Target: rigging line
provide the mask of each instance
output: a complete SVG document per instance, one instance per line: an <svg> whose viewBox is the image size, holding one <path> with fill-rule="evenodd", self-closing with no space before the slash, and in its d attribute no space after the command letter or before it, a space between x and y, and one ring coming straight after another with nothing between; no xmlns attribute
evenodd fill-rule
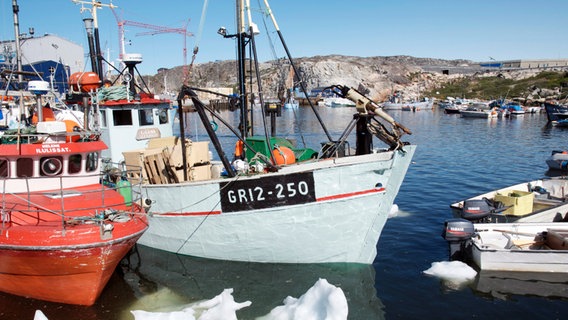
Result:
<svg viewBox="0 0 568 320"><path fill-rule="evenodd" d="M262 20L264 27L268 40L268 42L270 46L273 58L273 60L277 61L278 60L277 55L275 48L274 43L270 35L270 33L268 29L268 26L266 22L266 18L270 16L268 12L269 11L263 10L265 11L261 11L263 18ZM259 8L261 8L262 7L260 1L262 0L257 0Z"/></svg>
<svg viewBox="0 0 568 320"><path fill-rule="evenodd" d="M199 50L199 46L201 38L203 31L208 4L208 0L205 0L203 5L202 12L200 19L200 23L199 25L194 48L192 58L188 69L187 76L186 74L187 78L183 80L188 81L191 74L195 59Z"/></svg>
<svg viewBox="0 0 568 320"><path fill-rule="evenodd" d="M252 51L254 59L255 73L257 80L257 85L259 93L259 98L261 106L262 119L264 131L265 140L268 148L268 150L272 150L271 141L268 134L268 128L266 120L266 116L264 106L264 100L260 72L259 73L258 57L256 49L255 37L253 28L253 24L250 9L250 0L246 0L247 13L249 22L250 43L251 43L250 47ZM270 158L273 163L277 163L275 158L272 152L270 152Z"/></svg>
<svg viewBox="0 0 568 320"><path fill-rule="evenodd" d="M268 3L268 0L264 0L265 5L269 13L275 28L285 51L292 67L295 73L299 74L295 64L289 51L283 36L279 28L273 13L272 12ZM333 140L319 113L312 103L311 99L309 99L305 85L303 81L301 81L300 86L307 98L307 100L319 123L327 137L329 141L333 141Z"/></svg>

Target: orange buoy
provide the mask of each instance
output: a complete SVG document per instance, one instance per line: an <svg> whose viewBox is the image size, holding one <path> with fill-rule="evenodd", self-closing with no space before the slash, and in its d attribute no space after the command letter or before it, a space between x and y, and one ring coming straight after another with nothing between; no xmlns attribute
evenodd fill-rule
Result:
<svg viewBox="0 0 568 320"><path fill-rule="evenodd" d="M80 128L80 125L76 122L72 120L63 120L66 126L66 131L67 133L71 133L75 132L75 127ZM66 140L67 142L71 142L71 141L75 142L79 140L80 139L80 135L69 135Z"/></svg>
<svg viewBox="0 0 568 320"><path fill-rule="evenodd" d="M296 160L294 152L289 148L282 146L276 146L273 150L273 155L276 162L276 164L281 165L288 164L292 164L296 162Z"/></svg>
<svg viewBox="0 0 568 320"><path fill-rule="evenodd" d="M94 91L101 86L101 81L97 73L93 72L77 72L70 75L69 80L69 85L72 91L77 91L86 92Z"/></svg>

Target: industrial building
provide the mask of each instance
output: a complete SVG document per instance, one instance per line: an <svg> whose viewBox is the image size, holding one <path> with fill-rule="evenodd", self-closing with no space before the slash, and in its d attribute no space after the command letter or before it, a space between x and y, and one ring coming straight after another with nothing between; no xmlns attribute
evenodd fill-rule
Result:
<svg viewBox="0 0 568 320"><path fill-rule="evenodd" d="M46 34L42 36L36 37L31 36L25 37L20 40L22 70L27 71L35 75L24 76L24 83L33 80L40 80L52 82L53 88L60 92L64 92L67 86L67 82L70 74L84 70L84 61L85 57L84 50L82 46L55 35ZM0 79L0 87L4 90L9 83L12 90L16 84L17 77L10 77L10 70L17 70L16 52L15 41L0 41L0 71L2 76ZM53 75L53 79L50 79L50 75Z"/></svg>

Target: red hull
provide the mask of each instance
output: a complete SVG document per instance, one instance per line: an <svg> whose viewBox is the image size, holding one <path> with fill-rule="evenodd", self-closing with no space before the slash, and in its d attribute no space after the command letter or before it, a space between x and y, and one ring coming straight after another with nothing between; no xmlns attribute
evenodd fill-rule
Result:
<svg viewBox="0 0 568 320"><path fill-rule="evenodd" d="M0 245L0 290L12 294L38 299L56 302L89 306L93 304L100 294L120 261L133 246L147 228L147 222L145 217L133 217L130 221L114 223L111 239L102 239L99 225L80 225L67 228L64 235L58 230L52 230L52 238L37 238L37 246L10 245L10 233L19 227L3 230ZM72 244L64 245L65 239L69 239ZM23 229L33 230L29 226ZM59 243L51 246L50 243Z"/></svg>

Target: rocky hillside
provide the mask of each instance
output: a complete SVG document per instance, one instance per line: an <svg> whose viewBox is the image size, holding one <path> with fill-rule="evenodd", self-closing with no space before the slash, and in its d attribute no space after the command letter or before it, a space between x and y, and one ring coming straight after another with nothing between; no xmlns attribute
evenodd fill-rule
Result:
<svg viewBox="0 0 568 320"><path fill-rule="evenodd" d="M374 101L385 101L392 92L401 90L407 99L417 98L427 92L431 93L449 83L453 83L465 78L478 78L499 76L518 80L533 76L543 70L530 70L503 72L496 71L492 72L485 71L473 62L465 60L445 60L404 56L378 57L358 57L332 55L301 58L296 59L295 63L308 90L337 84L349 86L364 92ZM189 68L190 76L189 84L196 87L217 88L223 87L236 88L237 80L235 61L220 61L193 65ZM292 69L287 61L270 61L259 65L265 97L281 97L285 89L291 86L292 78L297 85L298 77L294 77ZM144 78L153 92L175 91L181 86L183 75L183 66L164 70L155 75ZM253 84L256 79L253 74ZM442 74L445 69L447 74Z"/></svg>

